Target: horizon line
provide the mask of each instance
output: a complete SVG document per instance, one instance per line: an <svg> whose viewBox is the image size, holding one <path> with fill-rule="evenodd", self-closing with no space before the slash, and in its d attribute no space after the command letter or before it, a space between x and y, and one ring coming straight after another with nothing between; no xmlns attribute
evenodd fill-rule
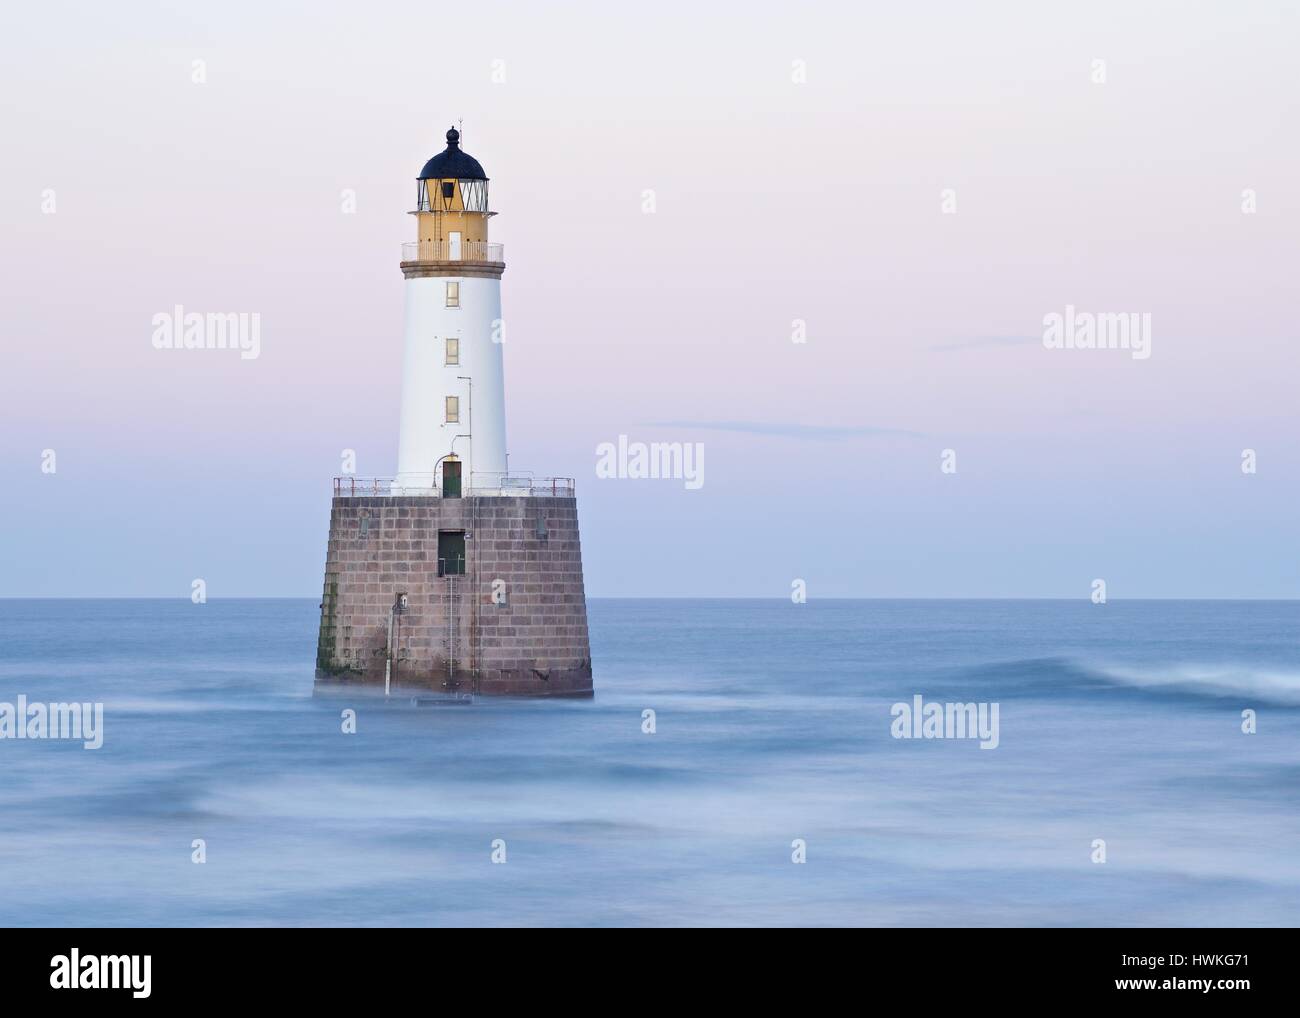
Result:
<svg viewBox="0 0 1300 1018"><path fill-rule="evenodd" d="M1090 596L986 595L921 595L917 596L846 596L808 597L807 601L1027 601L1091 602ZM187 595L0 595L0 601L192 601ZM586 597L588 601L639 600L672 601L788 601L790 596L746 595L601 595ZM1178 596L1107 597L1105 604L1116 601L1293 602L1300 602L1300 596L1290 597L1246 595L1232 597ZM210 597L204 601L303 601L318 600L319 596L299 595L223 595Z"/></svg>

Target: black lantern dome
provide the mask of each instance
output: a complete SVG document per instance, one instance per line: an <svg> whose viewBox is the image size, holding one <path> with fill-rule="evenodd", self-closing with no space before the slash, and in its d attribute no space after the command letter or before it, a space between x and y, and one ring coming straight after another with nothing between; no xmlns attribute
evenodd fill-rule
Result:
<svg viewBox="0 0 1300 1018"><path fill-rule="evenodd" d="M454 128L450 128L446 134L447 148L426 163L417 179L422 180L436 179L487 180L484 170L478 161L461 150L459 146L460 133Z"/></svg>

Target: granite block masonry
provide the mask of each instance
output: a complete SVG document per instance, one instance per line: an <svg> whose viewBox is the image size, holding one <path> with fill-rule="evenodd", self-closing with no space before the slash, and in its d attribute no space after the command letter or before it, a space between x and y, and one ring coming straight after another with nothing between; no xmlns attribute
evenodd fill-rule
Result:
<svg viewBox="0 0 1300 1018"><path fill-rule="evenodd" d="M362 685L383 690L391 609L399 594L407 594L407 612L394 618L391 681L392 690L454 694L590 697L593 686L576 502L574 496L503 496L431 497L420 495L366 496L335 495L332 505L316 666L317 686ZM439 559L440 533L464 540L464 564Z"/></svg>

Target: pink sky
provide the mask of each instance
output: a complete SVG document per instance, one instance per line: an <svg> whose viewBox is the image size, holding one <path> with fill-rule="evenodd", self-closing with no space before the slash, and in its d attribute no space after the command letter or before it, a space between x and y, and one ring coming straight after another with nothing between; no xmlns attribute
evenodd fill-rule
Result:
<svg viewBox="0 0 1300 1018"><path fill-rule="evenodd" d="M1297 453L1295 278L1300 233L1297 14L1289 4L1086 4L1067 15L1041 4L825 5L558 5L550 17L512 3L444 13L427 5L227 4L188 14L161 3L119 8L55 3L8 14L0 70L4 130L0 458L11 492L0 510L0 594L187 594L192 577L206 577L211 594L316 594L323 560L329 485L344 448L358 450L360 475L393 473L403 304L398 245L412 237L413 178L455 119L492 180L493 239L506 243L507 394L512 466L577 477L589 594L782 596L802 576L812 596L1085 595L1093 577L1108 576L1113 596L1294 596ZM706 486L595 480L594 447L619 435L705 443ZM262 357L154 350L151 315L180 303L190 310L260 312ZM1042 349L1042 317L1065 307L1152 314L1153 356ZM1259 450L1259 474L1244 478L1238 466L1243 447ZM941 449L957 449L958 474L939 474ZM58 451L57 475L39 473L42 449ZM789 342L794 318L807 320L808 343ZM956 190L957 214L940 214L943 189ZM357 214L340 213L344 188L357 192ZM1241 213L1243 190L1256 191L1258 213ZM807 83L791 82L792 61L806 60ZM193 60L206 61L206 84L191 82ZM1106 83L1091 81L1093 60L1106 60ZM657 212L642 214L643 190L654 189Z"/></svg>

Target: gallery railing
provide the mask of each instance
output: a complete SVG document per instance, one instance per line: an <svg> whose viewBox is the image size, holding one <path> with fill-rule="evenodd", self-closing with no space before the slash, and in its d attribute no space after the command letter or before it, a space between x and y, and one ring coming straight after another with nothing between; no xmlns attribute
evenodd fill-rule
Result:
<svg viewBox="0 0 1300 1018"><path fill-rule="evenodd" d="M446 239L440 240L425 240L403 243L401 261L406 262L430 262L453 261L504 263L504 245L500 243L464 240L453 242Z"/></svg>
<svg viewBox="0 0 1300 1018"><path fill-rule="evenodd" d="M536 478L528 476L494 475L483 476L475 473L472 486L461 491L461 497L482 496L523 497L573 497L575 492L575 479L570 477ZM423 474L415 474L394 478L361 478L350 476L333 477L334 497L391 497L395 495L419 495L442 497L441 477Z"/></svg>

